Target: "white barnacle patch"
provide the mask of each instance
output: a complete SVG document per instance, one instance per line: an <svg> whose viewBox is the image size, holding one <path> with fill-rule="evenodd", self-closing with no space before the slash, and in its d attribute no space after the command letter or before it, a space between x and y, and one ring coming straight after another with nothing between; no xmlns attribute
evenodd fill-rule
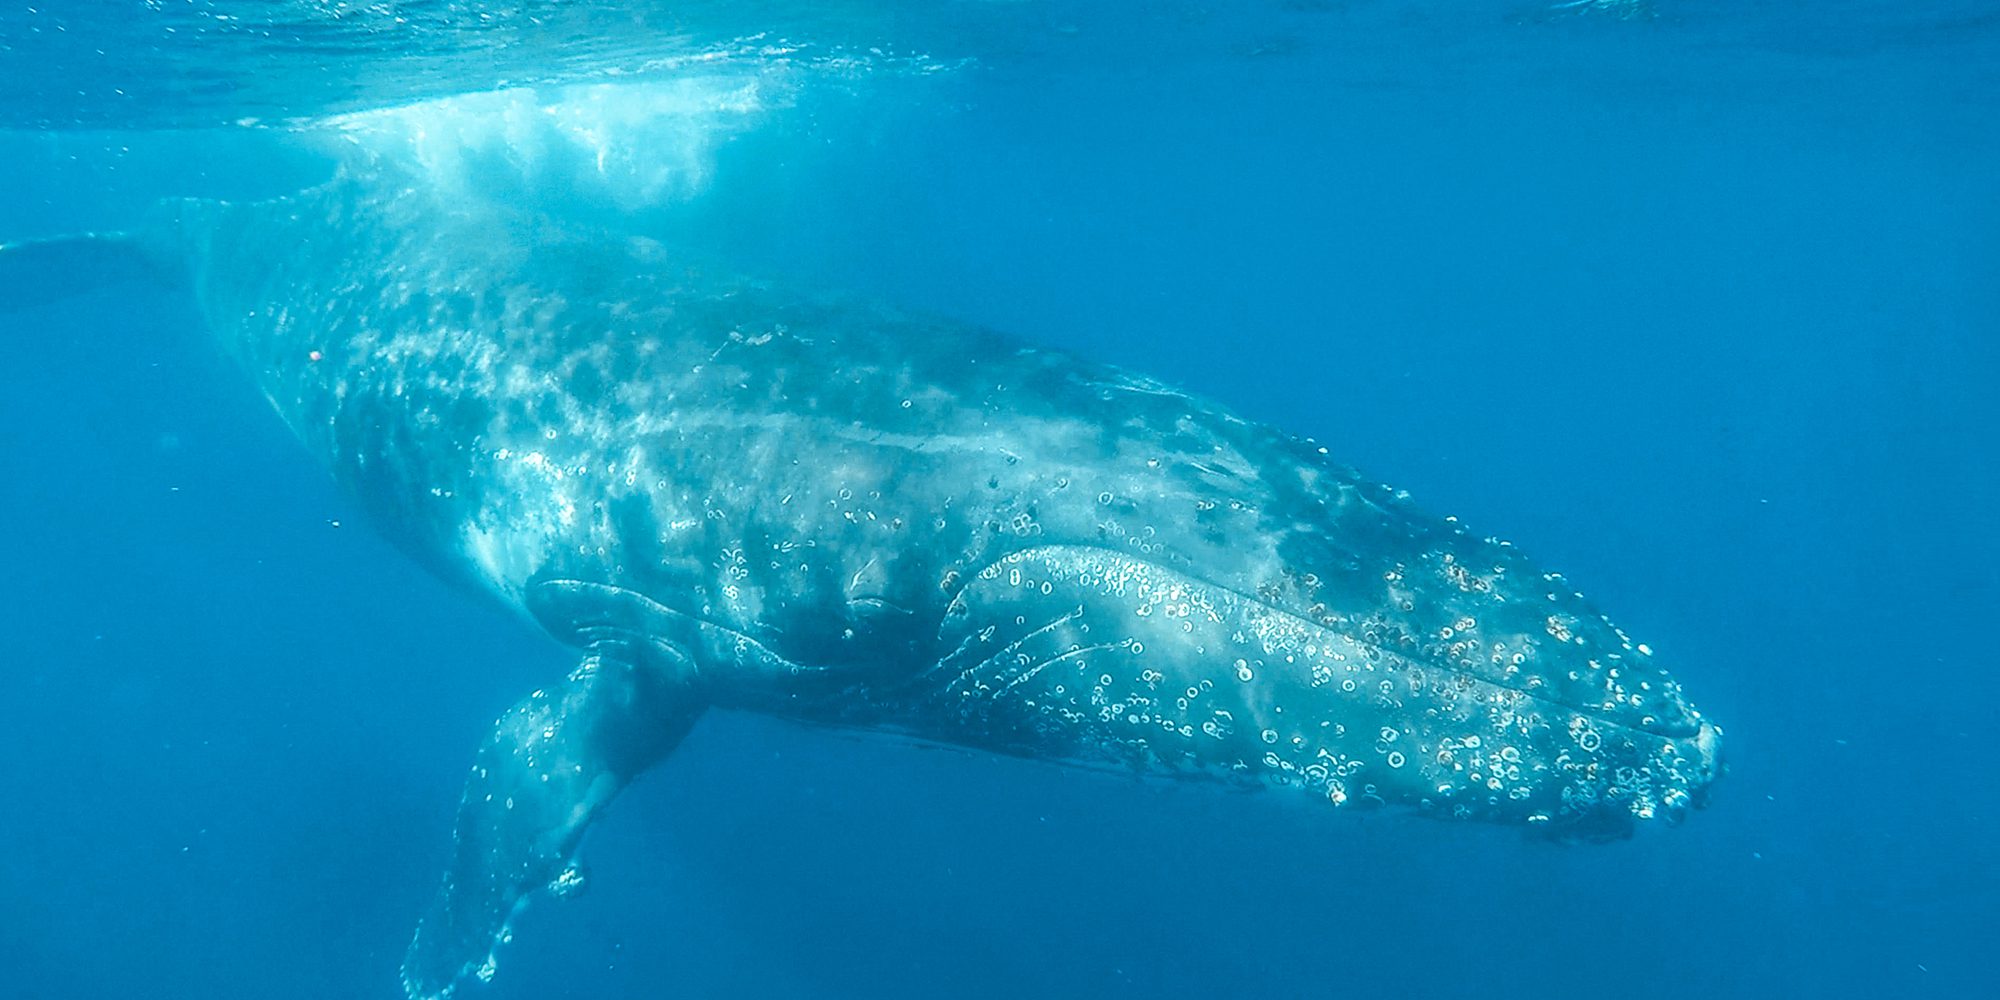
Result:
<svg viewBox="0 0 2000 1000"><path fill-rule="evenodd" d="M1569 731L1572 739L1579 748L1587 753L1593 753L1601 746L1602 737L1584 716L1575 716L1570 720Z"/></svg>

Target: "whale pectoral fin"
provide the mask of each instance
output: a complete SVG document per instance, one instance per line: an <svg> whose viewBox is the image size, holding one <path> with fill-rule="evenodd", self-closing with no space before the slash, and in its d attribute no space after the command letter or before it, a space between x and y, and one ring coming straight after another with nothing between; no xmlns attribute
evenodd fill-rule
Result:
<svg viewBox="0 0 2000 1000"><path fill-rule="evenodd" d="M454 856L441 890L420 923L401 969L406 992L410 998L446 998L468 976L486 980L492 977L496 950L516 912L537 889L564 890L574 884L573 855L586 827L634 776L669 753L689 730L703 707L691 662L674 650L650 647L642 658L620 643L594 649L561 685L532 695L507 712L478 753L456 820Z"/></svg>

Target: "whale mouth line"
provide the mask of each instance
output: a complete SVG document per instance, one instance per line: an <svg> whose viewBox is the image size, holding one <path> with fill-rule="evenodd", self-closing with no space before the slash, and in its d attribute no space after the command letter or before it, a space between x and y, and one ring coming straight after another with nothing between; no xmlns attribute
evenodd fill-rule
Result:
<svg viewBox="0 0 2000 1000"><path fill-rule="evenodd" d="M1235 595L1248 604L1269 614L1283 616L1304 628L1343 639L1389 660L1402 662L1455 678L1465 678L1474 683L1515 694L1538 705L1571 713L1589 719L1594 727L1666 739L1687 739L1695 736L1706 727L1698 720L1682 726L1659 719L1649 726L1620 720L1598 705L1582 705L1550 696L1544 688L1534 688L1482 675L1452 664L1416 658L1393 650L1379 643L1337 628L1318 623L1286 609L1220 585L1209 583Z"/></svg>
<svg viewBox="0 0 2000 1000"><path fill-rule="evenodd" d="M1572 713L1589 720L1594 727L1655 738L1677 740L1698 739L1714 728L1697 716L1682 725L1662 718L1649 725L1618 719L1599 705L1581 705L1553 697L1546 691L1481 675L1451 663L1416 658L1351 632L1313 620L1277 604L1185 569L1104 546L1087 544L1056 544L1030 547L1007 554L969 575L950 603L960 603L973 581L1012 562L1064 552L1088 553L1145 568L1156 574L1170 574L1195 587L1226 596L1246 611L1277 617L1307 632L1333 637L1369 651L1388 662L1405 664L1514 694L1549 709Z"/></svg>

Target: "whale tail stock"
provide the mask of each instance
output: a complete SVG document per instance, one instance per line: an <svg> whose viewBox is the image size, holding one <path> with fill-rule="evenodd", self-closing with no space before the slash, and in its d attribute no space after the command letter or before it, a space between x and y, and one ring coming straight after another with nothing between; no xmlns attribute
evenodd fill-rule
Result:
<svg viewBox="0 0 2000 1000"><path fill-rule="evenodd" d="M134 233L108 230L0 243L0 309L10 310L37 307L114 285L138 282L159 285L173 284L175 272L164 264L149 242Z"/></svg>

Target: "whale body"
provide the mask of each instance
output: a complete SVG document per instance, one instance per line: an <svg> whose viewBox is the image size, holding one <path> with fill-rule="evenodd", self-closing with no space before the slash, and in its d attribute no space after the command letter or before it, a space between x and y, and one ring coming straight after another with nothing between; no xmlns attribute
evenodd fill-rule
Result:
<svg viewBox="0 0 2000 1000"><path fill-rule="evenodd" d="M741 279L664 244L521 211L458 205L385 168L354 169L300 196L254 204L176 203L143 242L148 260L177 260L219 347L234 357L302 440L402 547L444 575L490 594L577 651L576 668L506 712L478 752L456 822L454 859L402 970L410 997L446 997L469 978L488 978L517 909L540 891L573 887L575 850L586 828L633 776L667 756L708 705L1078 766L1294 793L1338 811L1393 806L1424 816L1520 825L1566 839L1609 839L1697 807L1720 770L1720 736L1643 646L1509 544L1481 536L1330 459L1323 449L1154 380L956 324Z"/></svg>

